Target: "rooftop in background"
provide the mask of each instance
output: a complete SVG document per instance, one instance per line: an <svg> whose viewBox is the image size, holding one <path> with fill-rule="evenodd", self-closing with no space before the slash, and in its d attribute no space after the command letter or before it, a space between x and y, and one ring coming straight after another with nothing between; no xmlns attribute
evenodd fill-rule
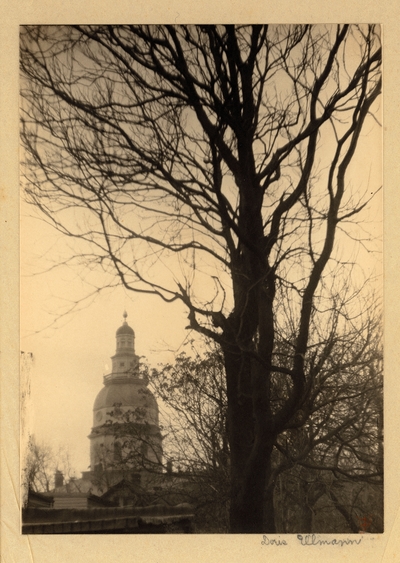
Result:
<svg viewBox="0 0 400 563"><path fill-rule="evenodd" d="M75 533L98 534L111 533L115 534L170 533L193 533L194 510L191 505L185 503L174 506L157 505L144 507L124 507L80 509L66 509L58 510L41 508L28 508L23 511L23 517L22 534L71 534Z"/></svg>

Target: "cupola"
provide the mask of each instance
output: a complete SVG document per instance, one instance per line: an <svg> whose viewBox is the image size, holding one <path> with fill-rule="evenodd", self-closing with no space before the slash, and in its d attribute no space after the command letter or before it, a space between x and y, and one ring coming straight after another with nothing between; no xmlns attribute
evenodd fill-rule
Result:
<svg viewBox="0 0 400 563"><path fill-rule="evenodd" d="M105 382L106 382L117 377L128 377L126 378L138 377L139 363L139 359L135 352L135 334L133 329L127 324L127 312L124 310L123 317L123 324L116 330L116 352L112 358L112 373L105 377Z"/></svg>

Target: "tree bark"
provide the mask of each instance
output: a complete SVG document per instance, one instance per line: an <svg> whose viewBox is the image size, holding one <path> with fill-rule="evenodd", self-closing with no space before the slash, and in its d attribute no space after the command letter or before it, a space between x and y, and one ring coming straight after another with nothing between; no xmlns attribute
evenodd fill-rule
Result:
<svg viewBox="0 0 400 563"><path fill-rule="evenodd" d="M231 533L275 533L275 524L273 498L273 485L266 489L267 482L270 472L271 460L274 438L270 428L264 427L261 432L257 431L257 427L254 423L254 407L250 384L252 377L251 360L239 352L238 348L232 345L224 347L225 364L227 379L228 409L228 428L231 456L231 490L230 529Z"/></svg>

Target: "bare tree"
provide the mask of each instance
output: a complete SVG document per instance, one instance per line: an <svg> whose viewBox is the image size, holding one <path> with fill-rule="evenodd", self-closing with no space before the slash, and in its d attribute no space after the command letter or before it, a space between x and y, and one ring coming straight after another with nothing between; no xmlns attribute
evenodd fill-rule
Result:
<svg viewBox="0 0 400 563"><path fill-rule="evenodd" d="M55 476L56 472L60 472L67 479L75 479L75 471L71 465L70 456L68 451L65 447L61 446L55 451L50 445L44 442L38 442L33 435L29 440L27 451L25 455L24 464L22 472L22 483L26 493L30 490L37 492L49 492L53 490L55 486ZM25 496L27 502L27 493Z"/></svg>
<svg viewBox="0 0 400 563"><path fill-rule="evenodd" d="M363 130L376 119L376 101L381 91L379 27L373 26L298 26L108 26L24 27L21 34L22 99L22 140L27 153L24 169L27 197L60 232L77 240L74 253L78 263L97 269L129 290L157 295L169 302L180 300L189 310L189 327L217 341L223 352L227 386L229 439L231 460L230 532L275 531L273 498L264 491L272 475L273 444L309 400L313 373L305 368L313 353L317 331L328 331L315 363L324 364L330 353L328 311L341 304L332 300L332 284L340 296L340 283L351 267L334 245L338 229L359 240L362 234L351 224L377 186L353 190L348 174ZM293 345L284 368L274 362L275 345L289 326ZM273 388L279 378L289 378L286 395L277 410L272 407Z"/></svg>
<svg viewBox="0 0 400 563"><path fill-rule="evenodd" d="M331 312L331 334L327 341L318 343L306 361L307 379L312 387L300 410L277 439L275 446L277 451L270 486L280 491L280 528L286 524L286 531L307 532L315 531L313 520L318 509L318 501L323 495L325 503L329 498L330 519L327 531L360 531L362 522L357 520L364 506L364 512L374 513L374 526L376 531L382 531L383 467L383 447L382 362L380 313L372 301L364 312L357 315L356 324L347 323L341 327L337 325L338 317L346 311L346 306ZM287 347L294 346L289 341L277 347L282 363L288 356ZM345 526L340 529L333 527L338 524L332 517L332 508L337 509L345 519L340 525ZM278 404L283 400L286 388L281 388L276 397ZM322 363L320 346L329 351L328 355ZM290 508L294 498L298 509L296 515ZM285 510L290 509L293 517L281 517ZM350 500L354 492L355 500L352 505ZM367 491L372 496L365 501ZM356 491L365 490L361 497ZM348 503L353 507L347 511ZM286 486L282 488L282 479Z"/></svg>
<svg viewBox="0 0 400 563"><path fill-rule="evenodd" d="M207 351L201 355L195 346L191 346L189 354L182 352L173 364L168 364L157 370L153 369L150 378L156 395L163 406L163 444L166 467L175 472L179 469L184 475L181 480L177 479L174 485L181 493L185 500L196 506L196 520L197 528L203 531L223 533L229 531L229 489L230 455L227 424L227 405L226 384L222 353L213 343L207 342Z"/></svg>
<svg viewBox="0 0 400 563"><path fill-rule="evenodd" d="M340 343L339 347L332 350L331 358L316 380L311 395L313 399L303 409L297 421L288 426L288 430L279 436L275 445L278 453L271 485L279 491L281 512L291 510L291 517L285 516L280 518L280 527L293 532L328 531L332 532L359 531L365 530L366 523L363 519L367 514L369 531L383 532L383 444L382 355L379 343L379 332L372 331ZM332 513L337 510L341 518L334 518ZM321 521L327 527L321 530Z"/></svg>
<svg viewBox="0 0 400 563"><path fill-rule="evenodd" d="M308 380L313 382L308 398L297 415L277 438L274 447L271 478L267 485L277 510L276 521L277 531L296 533L361 531L365 525L363 518L367 514L370 531L382 531L383 466L382 443L382 360L379 312L373 312L372 306L346 335L341 334L333 322L330 345L332 349L324 365L316 365L312 359L306 366ZM226 486L230 462L227 422L227 405L224 367L221 353L206 345L207 351L203 356L196 351L192 357L182 353L174 363L153 371L151 379L157 396L166 404L164 454L186 471L193 484L192 497L197 492L202 502L190 501L206 507L211 520L223 526L223 507L230 505ZM281 380L274 385L273 408L278 409L287 396L288 383ZM284 367L290 354L287 348L295 345L291 343L276 343L276 364ZM321 355L314 349L314 359Z"/></svg>

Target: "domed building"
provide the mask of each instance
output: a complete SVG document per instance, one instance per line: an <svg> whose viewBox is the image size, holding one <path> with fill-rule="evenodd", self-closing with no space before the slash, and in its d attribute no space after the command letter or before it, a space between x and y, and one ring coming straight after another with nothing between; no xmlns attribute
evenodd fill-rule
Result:
<svg viewBox="0 0 400 563"><path fill-rule="evenodd" d="M103 387L95 399L93 409L93 426L90 435L90 472L114 470L122 468L133 470L151 469L161 471L162 457L162 439L159 427L159 418L157 401L149 389L147 376L140 371L139 358L135 352L135 332L127 323L127 313L123 312L123 325L116 330L116 351L112 358L112 371L103 378Z"/></svg>
<svg viewBox="0 0 400 563"><path fill-rule="evenodd" d="M139 358L135 351L135 332L127 323L127 313L123 312L123 324L116 330L116 350L112 358L112 372L103 377L103 387L96 396L93 407L93 424L90 435L90 471L83 471L80 479L70 478L68 482L64 482L64 475L57 470L55 476L55 487L51 493L53 509L89 511L93 508L101 508L111 511L110 522L102 522L99 529L110 530L118 520L112 507L139 507L134 517L135 525L140 531L132 532L132 524L126 524L126 530L115 533L145 533L143 529L155 531L155 527L148 523L153 520L158 523L162 519L164 527L169 521L185 525L193 518L192 513L181 516L182 502L187 502L187 498L182 492L185 485L185 475L179 471L174 475L171 461L167 462L164 472L162 440L159 424L159 413L156 399L148 387L149 381L145 371L140 368ZM87 516L74 512L70 517L79 522L79 518L85 519L85 530L98 528L96 522L86 523ZM169 513L166 508L175 504L181 507L173 507L178 516ZM145 515L138 525L141 506ZM151 504L151 513L155 518L148 515L146 511ZM37 498L30 501L38 503L42 500Z"/></svg>

